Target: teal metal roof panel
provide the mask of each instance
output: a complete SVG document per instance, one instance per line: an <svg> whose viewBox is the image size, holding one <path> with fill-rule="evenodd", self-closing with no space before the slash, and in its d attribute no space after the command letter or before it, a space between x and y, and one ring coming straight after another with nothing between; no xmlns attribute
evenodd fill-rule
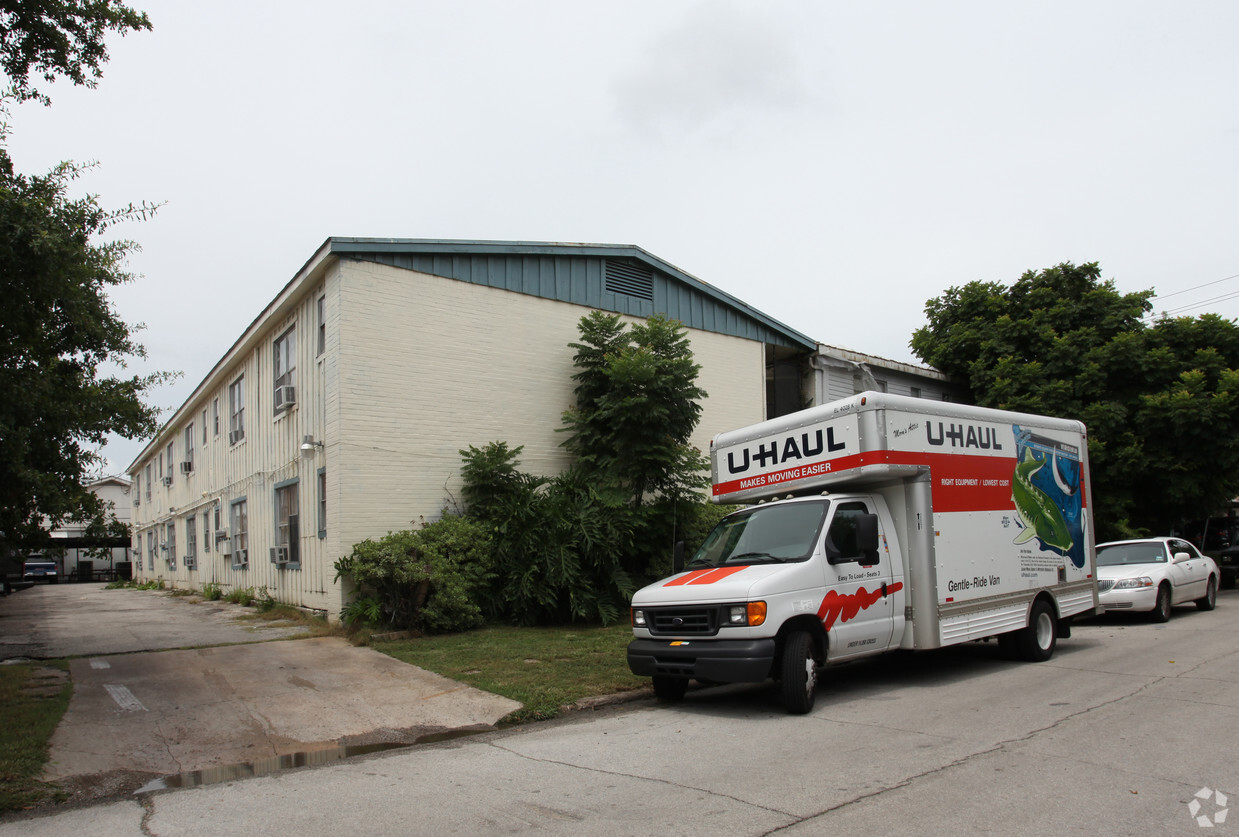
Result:
<svg viewBox="0 0 1239 837"><path fill-rule="evenodd" d="M816 350L816 342L756 309L633 245L406 239L334 238L328 240L329 251L339 257L368 261L516 292L639 317L660 313L684 323L687 327L807 350Z"/></svg>

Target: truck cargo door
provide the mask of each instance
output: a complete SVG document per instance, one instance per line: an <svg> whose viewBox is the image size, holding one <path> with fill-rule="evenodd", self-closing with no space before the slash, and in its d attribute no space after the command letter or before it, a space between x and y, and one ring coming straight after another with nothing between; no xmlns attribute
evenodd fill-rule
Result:
<svg viewBox="0 0 1239 837"><path fill-rule="evenodd" d="M818 612L829 635L829 658L833 660L885 651L891 642L894 631L894 616L903 612L903 585L893 577L891 557L886 547L879 517L879 548L875 555L864 555L857 545L857 521L860 516L875 513L870 503L860 500L848 500L835 505L825 536L824 549L828 557L826 568L826 592Z"/></svg>

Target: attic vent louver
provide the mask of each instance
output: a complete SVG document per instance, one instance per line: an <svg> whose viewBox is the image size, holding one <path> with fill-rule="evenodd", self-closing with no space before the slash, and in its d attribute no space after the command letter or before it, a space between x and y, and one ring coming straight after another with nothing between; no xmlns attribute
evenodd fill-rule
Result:
<svg viewBox="0 0 1239 837"><path fill-rule="evenodd" d="M607 292L626 295L653 302L653 272L651 268L643 264L631 261L619 261L608 259L606 263L605 288Z"/></svg>

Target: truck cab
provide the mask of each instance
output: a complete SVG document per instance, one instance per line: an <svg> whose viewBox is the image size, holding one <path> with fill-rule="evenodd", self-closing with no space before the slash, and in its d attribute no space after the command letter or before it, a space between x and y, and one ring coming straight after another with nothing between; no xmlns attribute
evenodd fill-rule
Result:
<svg viewBox="0 0 1239 837"><path fill-rule="evenodd" d="M898 538L886 536L894 524L884 499L873 494L816 495L766 503L732 513L722 520L678 574L641 590L633 600L632 618L635 638L627 654L632 671L652 678L656 694L673 699L682 696L690 678L711 682L760 682L772 677L783 681L784 701L793 712L812 708L818 665L883 652L903 641L905 584Z"/></svg>

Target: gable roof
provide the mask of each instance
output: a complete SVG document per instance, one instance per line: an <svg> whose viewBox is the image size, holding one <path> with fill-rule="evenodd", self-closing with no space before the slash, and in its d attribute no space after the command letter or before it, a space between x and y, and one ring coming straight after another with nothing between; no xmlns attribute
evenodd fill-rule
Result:
<svg viewBox="0 0 1239 837"><path fill-rule="evenodd" d="M329 239L323 247L337 257L379 263L453 279L639 317L662 314L682 322L685 326L805 351L815 350L816 342L757 309L633 245L500 241L356 238L338 237Z"/></svg>

